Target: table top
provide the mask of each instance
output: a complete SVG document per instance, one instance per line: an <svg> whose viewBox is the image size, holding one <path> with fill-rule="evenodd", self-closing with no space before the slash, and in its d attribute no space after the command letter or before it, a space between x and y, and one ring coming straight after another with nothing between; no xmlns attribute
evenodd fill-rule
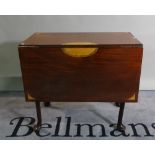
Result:
<svg viewBox="0 0 155 155"><path fill-rule="evenodd" d="M27 39L19 44L19 46L44 46L63 47L101 47L140 47L142 48L143 46L141 42L137 39L129 32L89 32L63 33L42 33L38 32L40 33L35 33Z"/></svg>

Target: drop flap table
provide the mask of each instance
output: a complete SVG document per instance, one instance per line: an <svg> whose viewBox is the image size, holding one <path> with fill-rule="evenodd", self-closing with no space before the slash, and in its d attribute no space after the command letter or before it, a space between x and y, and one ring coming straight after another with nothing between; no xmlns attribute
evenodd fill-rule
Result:
<svg viewBox="0 0 155 155"><path fill-rule="evenodd" d="M116 129L123 132L124 128L122 121L125 102L137 102L138 98L139 87L141 68L143 49L142 43L135 38L130 32L88 32L86 33L35 33L27 39L19 44L19 53L24 89L26 101L34 101L36 104L37 115L38 121L35 130L39 129L42 122L41 115L40 102L44 102L45 106L49 106L50 101L61 102L109 102L113 102L120 107Z"/></svg>

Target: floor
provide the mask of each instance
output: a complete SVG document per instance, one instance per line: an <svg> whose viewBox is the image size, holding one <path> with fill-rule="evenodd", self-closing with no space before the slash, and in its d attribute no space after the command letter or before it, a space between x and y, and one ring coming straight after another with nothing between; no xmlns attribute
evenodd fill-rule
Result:
<svg viewBox="0 0 155 155"><path fill-rule="evenodd" d="M126 139L124 140L133 139L155 139L155 91L140 91L139 95L139 99L138 103L126 103L125 108L123 122L126 127L125 132L117 132L111 125L117 122L119 108L114 105L114 103L89 102L83 103L85 102L51 102L51 107L44 107L42 103L42 112L43 122L42 127L40 131L34 132L33 127L36 122L36 115L35 106L33 102L25 102L24 96L23 92L0 92L0 139L17 139L15 140L23 139L34 140L32 139L49 140L61 139L63 140L67 139L78 140L84 139L97 140L109 140Z"/></svg>

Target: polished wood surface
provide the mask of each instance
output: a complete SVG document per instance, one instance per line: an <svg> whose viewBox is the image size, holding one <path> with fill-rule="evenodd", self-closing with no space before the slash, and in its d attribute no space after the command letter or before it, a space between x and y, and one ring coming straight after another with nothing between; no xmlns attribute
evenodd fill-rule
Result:
<svg viewBox="0 0 155 155"><path fill-rule="evenodd" d="M42 101L46 102L53 101L86 101L119 102L136 102L138 98L139 85L141 69L142 55L143 51L142 44L129 33L95 33L65 34L57 34L57 38L53 33L46 34L48 33L42 34L41 32L41 36L44 36L43 38L39 37L37 38L36 34L31 37L24 42L20 44L19 48L19 52L20 60L26 100L29 101ZM94 41L99 49L92 55L85 57L73 57L68 55L63 52L61 43L66 41L67 42L82 41L87 42ZM113 40L111 37L116 35L119 36L125 36L130 38L128 39L121 37L117 40L114 36ZM64 35L68 37L65 38L70 38L65 40ZM83 46L87 49L87 44ZM76 45L76 48L81 46ZM74 36L72 39L70 36ZM61 47L55 47L59 45ZM79 36L79 38L75 36Z"/></svg>
<svg viewBox="0 0 155 155"><path fill-rule="evenodd" d="M76 32L78 33L35 33L27 39L20 44L20 46L45 46L60 47L65 47L80 46L78 45L64 45L65 43L72 42L91 42L96 44L88 45L79 45L82 46L88 46L106 47L142 47L142 44L129 32L100 32L82 33Z"/></svg>

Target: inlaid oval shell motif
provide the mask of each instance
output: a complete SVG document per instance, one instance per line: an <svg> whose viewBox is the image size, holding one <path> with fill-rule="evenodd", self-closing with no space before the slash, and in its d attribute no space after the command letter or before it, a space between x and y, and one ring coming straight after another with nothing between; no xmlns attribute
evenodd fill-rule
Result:
<svg viewBox="0 0 155 155"><path fill-rule="evenodd" d="M92 47L81 47L83 48L79 47L68 47L66 48L62 48L62 51L66 54L73 57L87 57L92 55L97 52L98 48ZM87 42L72 42L68 43L64 43L63 45L95 45L95 43Z"/></svg>

